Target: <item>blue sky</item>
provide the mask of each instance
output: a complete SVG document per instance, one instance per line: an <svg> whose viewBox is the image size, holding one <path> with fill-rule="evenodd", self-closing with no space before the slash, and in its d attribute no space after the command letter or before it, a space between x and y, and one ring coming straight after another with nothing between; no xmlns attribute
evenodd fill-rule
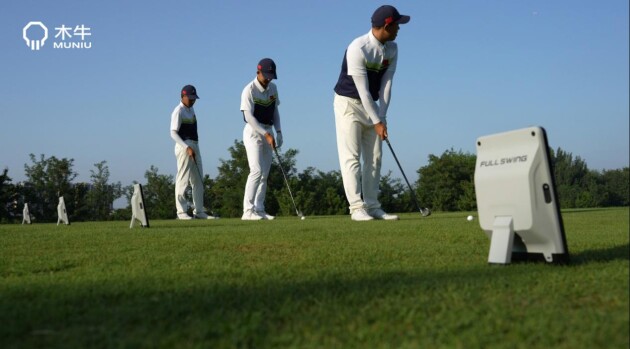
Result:
<svg viewBox="0 0 630 349"><path fill-rule="evenodd" d="M269 56L277 62L285 147L298 149L298 170L313 166L324 171L338 170L332 98L344 50L354 38L369 31L372 11L383 3L374 1L184 1L60 1L3 1L0 5L0 114L0 168L8 167L14 182L25 179L24 164L30 164L29 154L73 158L79 181L88 181L95 162L107 161L113 181L145 183L144 174L152 164L165 174L175 174L176 166L169 130L170 113L179 100L179 88L194 83L201 98L195 106L199 123L200 145L206 172L215 178L220 159L229 159L228 148L242 138L243 121L239 110L241 89L254 77L257 60ZM474 153L477 137L533 125L546 127L551 147L559 147L585 160L591 170L613 169L629 166L629 54L628 0L536 0L433 0L389 2L412 19L398 34L399 58L388 121L390 139L410 181L417 179L416 169L426 165L429 154L439 155L449 148ZM55 49L55 27L84 26L90 28L90 49ZM49 39L39 51L31 51L22 38L22 28L31 21L42 21L49 29ZM389 151L384 147L384 174L391 169L396 178L401 175Z"/></svg>

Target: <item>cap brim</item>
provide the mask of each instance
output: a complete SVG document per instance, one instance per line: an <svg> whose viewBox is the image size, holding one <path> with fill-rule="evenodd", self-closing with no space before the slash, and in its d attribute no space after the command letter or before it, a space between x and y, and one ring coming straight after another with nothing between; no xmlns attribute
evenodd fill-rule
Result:
<svg viewBox="0 0 630 349"><path fill-rule="evenodd" d="M191 99L198 99L200 98L196 95L188 95L188 98Z"/></svg>
<svg viewBox="0 0 630 349"><path fill-rule="evenodd" d="M269 80L276 79L277 79L277 74L275 73L262 72L263 76L267 79Z"/></svg>
<svg viewBox="0 0 630 349"><path fill-rule="evenodd" d="M401 18L395 23L401 24L405 24L409 22L410 20L410 16L405 15L401 15Z"/></svg>

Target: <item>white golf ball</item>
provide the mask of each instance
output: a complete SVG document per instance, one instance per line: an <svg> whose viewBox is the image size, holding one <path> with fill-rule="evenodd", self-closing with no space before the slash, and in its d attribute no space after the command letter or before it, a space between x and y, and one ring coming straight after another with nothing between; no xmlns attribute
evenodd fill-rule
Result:
<svg viewBox="0 0 630 349"><path fill-rule="evenodd" d="M307 217L303 216L302 215L301 220L305 220L306 218Z"/></svg>
<svg viewBox="0 0 630 349"><path fill-rule="evenodd" d="M473 220L473 216L471 215L470 214L467 218L468 221L472 221Z"/></svg>

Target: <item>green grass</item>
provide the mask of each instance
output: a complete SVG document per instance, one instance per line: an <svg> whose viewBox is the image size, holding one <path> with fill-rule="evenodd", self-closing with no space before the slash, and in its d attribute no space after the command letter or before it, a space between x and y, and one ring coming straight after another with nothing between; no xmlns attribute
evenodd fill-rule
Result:
<svg viewBox="0 0 630 349"><path fill-rule="evenodd" d="M303 222L292 216L264 222L244 222L233 218L214 221L151 221L150 229L129 229L128 222L74 223L68 227L50 224L0 225L0 348L148 347L179 348L608 348L629 348L629 208L563 211L563 216L572 263L565 266L525 263L497 266L487 264L489 241L477 223L464 219L469 213L436 213L428 218L406 213L399 222L351 222L348 217L309 217Z"/></svg>

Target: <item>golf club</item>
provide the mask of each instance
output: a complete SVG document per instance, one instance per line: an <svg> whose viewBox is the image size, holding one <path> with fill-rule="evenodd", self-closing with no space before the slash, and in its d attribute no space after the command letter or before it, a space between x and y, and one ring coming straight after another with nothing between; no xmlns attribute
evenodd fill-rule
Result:
<svg viewBox="0 0 630 349"><path fill-rule="evenodd" d="M201 170L198 165L196 161L196 157L194 156L192 156L192 158L200 178L202 183L203 183L203 176L201 172Z"/></svg>
<svg viewBox="0 0 630 349"><path fill-rule="evenodd" d="M296 204L289 185L288 179L284 170L283 167L277 148L274 148L275 155L281 171L289 193L295 210L298 217L302 218L303 220L304 216L301 211L299 211Z"/></svg>
<svg viewBox="0 0 630 349"><path fill-rule="evenodd" d="M201 181L202 187L203 185L203 176L200 168L197 162L196 161L196 156L193 156L192 158L196 168L197 168L198 173ZM210 212L214 219L218 219L218 216L212 211Z"/></svg>
<svg viewBox="0 0 630 349"><path fill-rule="evenodd" d="M428 216L432 213L431 212L429 208L421 208L417 200L415 193L412 188L408 180L398 159L392 147L388 138L384 138L401 172L410 191L411 195L416 207L423 217L424 216Z"/></svg>

